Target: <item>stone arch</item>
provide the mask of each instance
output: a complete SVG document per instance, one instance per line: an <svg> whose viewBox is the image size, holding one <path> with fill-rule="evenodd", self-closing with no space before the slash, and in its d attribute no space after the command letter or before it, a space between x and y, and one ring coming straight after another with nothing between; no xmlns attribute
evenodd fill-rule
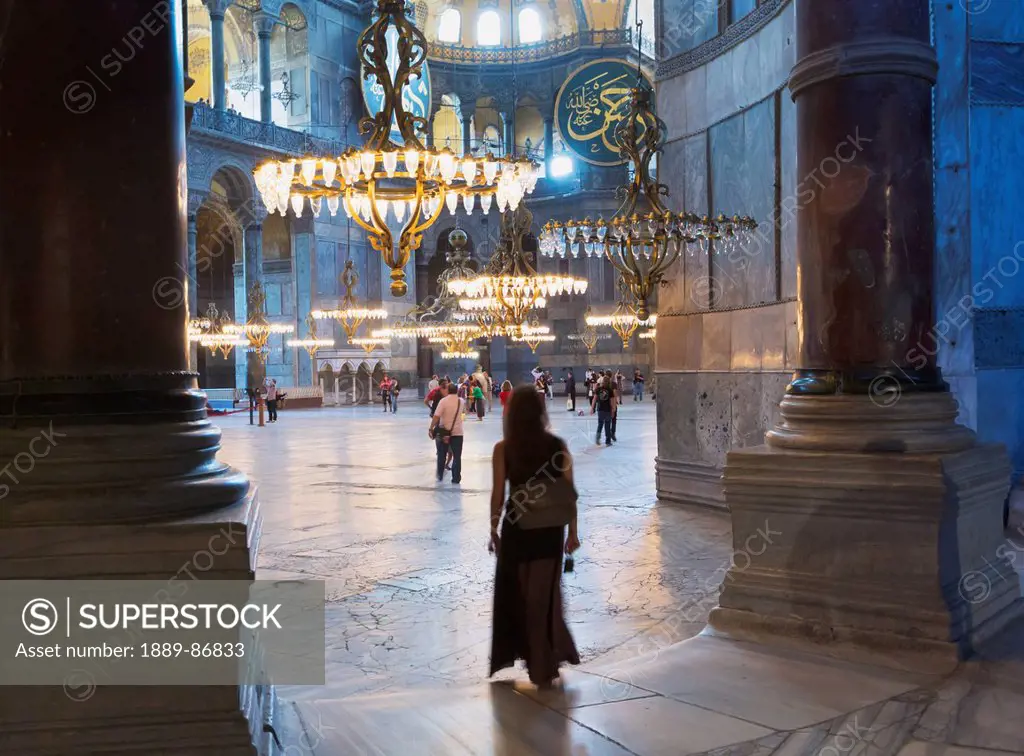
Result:
<svg viewBox="0 0 1024 756"><path fill-rule="evenodd" d="M257 206L263 208L258 199L252 171L252 165L232 156L223 156L214 163L206 188L212 194L217 194L226 198L227 204L236 212L243 211L239 221L245 226L258 215ZM215 183L219 185L221 189L215 189Z"/></svg>

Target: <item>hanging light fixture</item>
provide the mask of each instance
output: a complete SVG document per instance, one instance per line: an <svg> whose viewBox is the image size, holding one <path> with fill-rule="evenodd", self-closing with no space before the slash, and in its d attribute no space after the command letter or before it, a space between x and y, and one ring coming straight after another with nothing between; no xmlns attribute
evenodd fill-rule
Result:
<svg viewBox="0 0 1024 756"><path fill-rule="evenodd" d="M188 334L189 340L210 350L211 355L215 355L219 351L225 360L234 347L245 347L249 344L248 340L242 337L233 326L231 319L227 312L220 313L214 302L209 302L205 316L190 320L188 326Z"/></svg>
<svg viewBox="0 0 1024 756"><path fill-rule="evenodd" d="M334 340L330 338L323 338L318 335L317 321L310 313L305 319L307 334L307 338L303 339L290 339L287 343L289 347L305 349L309 355L311 364L314 385L316 385L317 372L316 365L316 354L322 348L329 348L334 346Z"/></svg>
<svg viewBox="0 0 1024 756"><path fill-rule="evenodd" d="M585 219L581 221L572 219L565 222L549 221L544 225L540 239L540 253L549 257L605 256L625 279L635 302L636 318L645 323L650 317L649 301L656 287L687 245L698 244L707 252L710 242L723 247L726 256L748 240L757 223L751 217L720 214L714 217L684 211L677 213L666 209L660 197L668 195L668 188L651 178L650 167L664 144L667 126L653 113L652 92L644 82L638 56L636 85L631 90L629 111L616 126L613 137L621 156L632 164L632 182L619 190L626 195L623 203L610 221ZM641 38L643 24L636 4L637 39ZM650 210L644 213L644 204Z"/></svg>
<svg viewBox="0 0 1024 756"><path fill-rule="evenodd" d="M231 324L225 326L223 330L230 334L244 336L248 344L247 351L258 355L261 362L266 363L270 350L267 346L269 338L272 334L282 334L293 333L295 329L294 325L282 323L269 323L266 312L266 295L260 281L255 280L249 292L248 303L250 315L245 325Z"/></svg>
<svg viewBox="0 0 1024 756"><path fill-rule="evenodd" d="M654 328L640 333L639 336L640 339L650 340L654 340L656 337L656 328Z"/></svg>
<svg viewBox="0 0 1024 756"><path fill-rule="evenodd" d="M532 229L533 215L522 203L515 210L503 214L499 243L485 273L474 277L449 280L449 289L460 297L460 307L466 310L480 309L493 314L507 328L515 329L522 326L541 301L545 306L549 297L565 294L582 294L587 291L588 280L567 275L542 275L534 268L522 246L522 239Z"/></svg>
<svg viewBox="0 0 1024 756"><path fill-rule="evenodd" d="M427 50L426 38L407 17L405 0L376 0L376 18L361 35L356 46L366 76L375 76L384 93L381 111L360 121L360 130L371 134L362 149L352 149L339 156L307 156L301 160L269 161L255 168L255 181L268 211L286 213L289 206L300 215L308 196L315 211L321 207L312 200L340 198L349 216L367 232L372 247L381 254L391 270L390 292L397 298L408 292L404 269L413 251L420 247L424 231L434 224L445 206L453 215L460 204L470 211L479 195L483 209L493 197L500 208L518 206L524 195L532 193L538 177L538 166L528 159L496 158L490 153L480 160L468 155L458 158L448 149L426 148L418 135L428 128L427 120L406 111L402 94L412 78L421 76ZM403 224L396 245L388 217ZM393 77L389 70L388 57L398 57ZM402 138L401 146L391 139L393 125Z"/></svg>
<svg viewBox="0 0 1024 756"><path fill-rule="evenodd" d="M378 349L383 349L390 344L390 339L383 337L364 336L351 339L349 343L354 346L358 346L362 348L367 355Z"/></svg>
<svg viewBox="0 0 1024 756"><path fill-rule="evenodd" d="M381 308L367 308L358 306L354 291L358 283L359 279L352 260L347 260L339 279L345 289L341 308L329 310L313 310L310 314L315 320L336 319L342 327L350 345L358 329L367 320L383 320L387 318L388 312Z"/></svg>
<svg viewBox="0 0 1024 756"><path fill-rule="evenodd" d="M633 335L640 326L654 326L657 321L657 314L651 314L645 322L639 319L636 308L630 302L630 290L624 275L620 277L618 284L619 296L614 312L609 315L594 315L588 312L586 319L586 325L593 327L611 326L621 340L624 349L628 349Z"/></svg>

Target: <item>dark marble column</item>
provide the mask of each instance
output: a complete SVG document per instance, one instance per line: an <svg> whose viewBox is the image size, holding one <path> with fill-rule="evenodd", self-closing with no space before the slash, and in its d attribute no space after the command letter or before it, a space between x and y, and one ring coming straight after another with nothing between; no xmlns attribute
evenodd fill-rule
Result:
<svg viewBox="0 0 1024 756"><path fill-rule="evenodd" d="M215 109L222 110L226 109L226 86L224 34L224 21L226 10L230 4L230 0L204 0L208 8L211 21L211 59L212 81L212 104Z"/></svg>
<svg viewBox="0 0 1024 756"><path fill-rule="evenodd" d="M463 115L462 120L463 142L463 155L467 156L471 155L473 143L473 128L472 117Z"/></svg>
<svg viewBox="0 0 1024 756"><path fill-rule="evenodd" d="M938 67L930 40L930 0L819 0L797 3L798 60L789 84L796 105L798 130L797 201L800 367L788 392L792 394L863 393L889 383L893 390L944 389L935 364L932 280L935 249L932 179L932 88Z"/></svg>
<svg viewBox="0 0 1024 756"><path fill-rule="evenodd" d="M278 19L270 13L262 11L254 15L254 23L258 41L259 83L262 88L260 92L260 116L262 121L268 123L272 121L271 60L271 38L273 29Z"/></svg>
<svg viewBox="0 0 1024 756"><path fill-rule="evenodd" d="M257 305L253 300L252 296L254 285L258 282L262 288L263 277L262 233L263 229L262 222L253 222L244 229L243 253L246 296L246 315L249 323L265 314L256 310ZM254 388L263 384L265 377L265 361L261 359L259 354L249 352L247 356L247 375L248 387Z"/></svg>
<svg viewBox="0 0 1024 756"><path fill-rule="evenodd" d="M554 117L549 115L544 117L544 131L545 149L544 154L545 176L550 178L551 164L554 154Z"/></svg>
<svg viewBox="0 0 1024 756"><path fill-rule="evenodd" d="M68 434L66 442L49 456L45 473L36 470L31 483L16 487L4 502L5 523L67 517L101 520L153 517L223 505L243 497L247 483L214 460L220 432L212 426L184 428L205 421L205 402L188 370L188 261L186 255L186 187L183 84L178 4L151 0L98 0L85 11L75 0L16 0L7 4L8 31L0 46L0 194L6 201L0 224L0 420L10 434L48 425ZM166 478L142 496L127 482L142 472ZM91 438L100 426L117 426L99 448ZM39 56L39 39L47 39L61 55ZM174 476L205 468L188 486ZM80 459L72 459L80 443L92 449ZM34 490L34 484L59 483L69 487ZM121 489L96 485L120 479Z"/></svg>

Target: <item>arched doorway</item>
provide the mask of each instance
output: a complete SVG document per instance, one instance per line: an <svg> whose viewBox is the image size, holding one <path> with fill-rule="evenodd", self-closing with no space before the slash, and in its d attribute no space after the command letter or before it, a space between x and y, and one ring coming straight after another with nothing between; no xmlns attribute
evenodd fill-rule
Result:
<svg viewBox="0 0 1024 756"><path fill-rule="evenodd" d="M373 395L370 383L374 380L368 364L364 362L359 365L356 375L354 404L370 404L373 400ZM371 385L375 386L379 384L380 379Z"/></svg>
<svg viewBox="0 0 1024 756"><path fill-rule="evenodd" d="M219 195L212 196L196 213L196 276L198 316L206 316L211 303L221 315L226 314L232 321L236 320L234 265L241 257L241 231L229 206ZM221 352L200 348L197 352L197 367L200 388L234 388L236 384L236 358L233 351L224 356Z"/></svg>

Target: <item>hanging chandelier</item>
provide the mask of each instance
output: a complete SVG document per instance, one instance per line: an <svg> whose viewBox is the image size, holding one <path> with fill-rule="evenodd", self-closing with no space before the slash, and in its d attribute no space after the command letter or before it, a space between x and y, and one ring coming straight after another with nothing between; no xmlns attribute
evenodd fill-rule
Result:
<svg viewBox="0 0 1024 756"><path fill-rule="evenodd" d="M358 306L354 291L359 279L352 260L347 260L339 279L346 290L342 300L342 308L329 310L313 310L310 314L315 320L336 319L342 327L350 344L359 328L366 320L385 320L388 314L386 310L379 308L367 308Z"/></svg>
<svg viewBox="0 0 1024 756"><path fill-rule="evenodd" d="M585 319L588 326L595 327L605 327L610 326L620 338L624 349L628 349L633 335L641 325L646 326L654 326L657 321L657 314L652 314L645 320L641 321L638 315L637 310L630 302L630 290L625 276L620 276L618 286L620 295L613 313L609 315L593 315L588 311Z"/></svg>
<svg viewBox="0 0 1024 756"><path fill-rule="evenodd" d="M260 281L255 280L249 292L248 299L248 308L251 313L245 325L229 324L224 326L223 332L239 336L244 336L248 345L245 351L257 354L261 362L265 363L270 351L267 345L269 338L272 334L282 334L293 333L295 329L294 325L282 323L270 323L267 318L266 309L266 295Z"/></svg>
<svg viewBox="0 0 1024 756"><path fill-rule="evenodd" d="M362 348L367 355L378 349L383 349L390 344L390 339L383 337L364 337L351 338L349 343L354 346L358 346Z"/></svg>
<svg viewBox="0 0 1024 756"><path fill-rule="evenodd" d="M405 111L403 92L412 78L421 76L427 50L426 38L407 17L405 0L376 0L376 19L360 36L356 48L366 76L374 76L383 90L383 106L375 116L362 118L359 130L371 133L362 149L351 149L339 156L307 156L299 160L269 161L255 169L255 181L268 211L286 213L289 207L300 216L308 199L312 213L319 216L325 199L332 216L343 202L347 214L367 232L372 247L381 254L391 270L390 292L397 298L408 292L404 269L413 251L420 247L424 231L434 224L445 206L453 216L460 205L470 214L478 201L484 214L496 203L499 211L518 207L524 196L534 191L539 167L528 159L496 158L489 152L483 159L467 155L460 158L447 148L440 150L425 147L419 135L429 127L425 119ZM397 45L397 63L393 77L388 65L391 44ZM396 244L388 221L392 219L402 227ZM393 126L401 137L401 146L391 139Z"/></svg>
<svg viewBox="0 0 1024 756"><path fill-rule="evenodd" d="M650 173L651 165L664 144L666 131L665 123L653 113L652 91L645 85L638 58L636 84L630 91L630 109L616 127L613 138L621 156L632 165L632 182L618 191L625 193L624 201L610 221L589 219L547 222L543 227L539 242L541 254L551 257L605 256L625 279L634 300L637 320L645 323L651 314L649 302L656 287L687 245L698 244L706 251L712 242L728 256L748 240L757 223L751 217L720 214L715 217L687 212L673 212L666 209L661 198L669 193L666 185L657 183ZM637 39L641 38L642 22L637 14Z"/></svg>
<svg viewBox="0 0 1024 756"><path fill-rule="evenodd" d="M441 358L447 360L467 359L472 360L477 360L480 356L480 352L476 350L468 350L464 351L441 351Z"/></svg>
<svg viewBox="0 0 1024 756"><path fill-rule="evenodd" d="M653 340L656 338L656 328L642 332L638 335L640 339Z"/></svg>
<svg viewBox="0 0 1024 756"><path fill-rule="evenodd" d="M215 355L219 350L223 358L227 358L234 347L246 347L249 342L234 330L232 321L227 311L220 313L214 302L209 302L205 316L190 320L188 326L188 336L190 341L209 349L211 355Z"/></svg>
<svg viewBox="0 0 1024 756"><path fill-rule="evenodd" d="M317 371L316 368L316 354L320 349L333 347L334 343L334 339L318 337L317 320L309 313L305 319L305 323L307 331L307 338L303 339L290 339L287 343L289 347L305 349L309 355L315 384Z"/></svg>
<svg viewBox="0 0 1024 756"><path fill-rule="evenodd" d="M531 231L534 215L522 204L513 210L503 214L499 243L485 273L471 278L449 280L449 289L460 297L460 307L467 310L479 309L492 313L508 328L514 329L523 325L534 309L539 307L538 302L546 304L549 297L565 294L584 294L587 288L588 280L567 275L542 275L534 268L522 246L523 237Z"/></svg>

